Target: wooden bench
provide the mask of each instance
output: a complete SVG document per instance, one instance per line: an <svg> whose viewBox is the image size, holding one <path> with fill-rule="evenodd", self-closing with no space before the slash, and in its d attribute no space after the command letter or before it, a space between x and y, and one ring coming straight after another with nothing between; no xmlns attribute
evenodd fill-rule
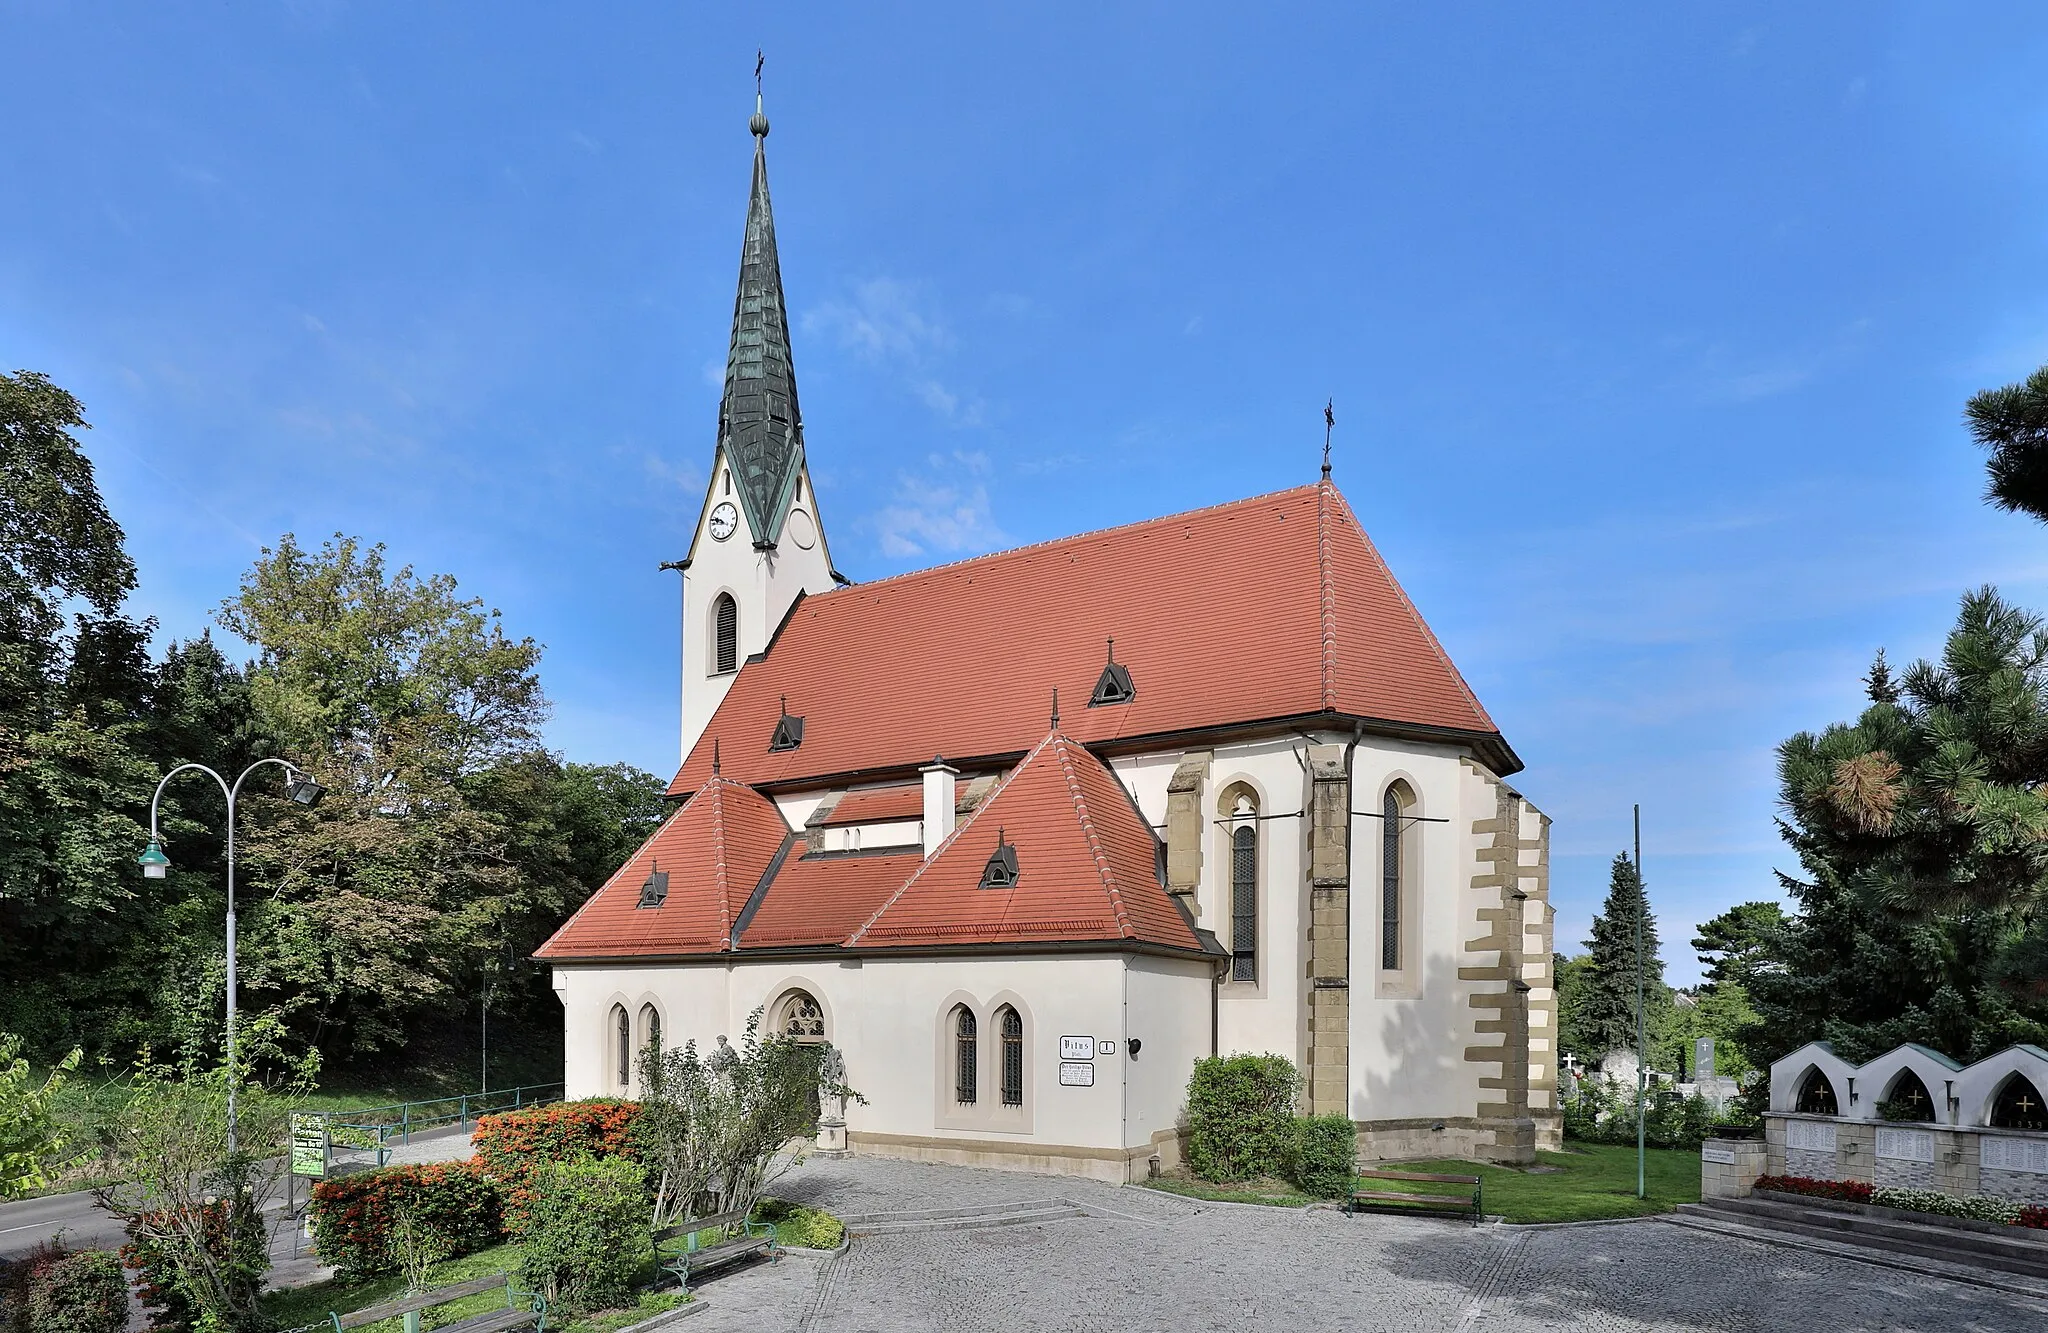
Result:
<svg viewBox="0 0 2048 1333"><path fill-rule="evenodd" d="M657 1271L657 1286L662 1272L674 1276L682 1290L688 1291L692 1276L726 1266L750 1255L765 1254L772 1262L780 1257L781 1251L773 1224L753 1222L746 1210L735 1210L720 1214L687 1220L679 1224L653 1231L651 1240ZM707 1244L700 1244L699 1235L705 1231L724 1232L737 1226L739 1234ZM663 1257L662 1246L682 1237L685 1249L671 1256Z"/></svg>
<svg viewBox="0 0 2048 1333"><path fill-rule="evenodd" d="M1353 1213L1366 1209L1434 1215L1469 1215L1475 1224L1483 1218L1481 1177L1466 1175L1406 1172L1390 1170L1365 1170L1358 1173L1358 1181L1396 1181L1470 1185L1470 1194L1427 1193L1354 1188L1346 1211Z"/></svg>
<svg viewBox="0 0 2048 1333"><path fill-rule="evenodd" d="M513 1288L509 1274L501 1273L425 1290L345 1314L329 1312L335 1333L342 1333L398 1316L405 1316L405 1333L418 1333L421 1311L502 1287L505 1298L504 1309L494 1309L439 1328L434 1333L501 1333L530 1326L534 1333L545 1333L547 1309L543 1296Z"/></svg>

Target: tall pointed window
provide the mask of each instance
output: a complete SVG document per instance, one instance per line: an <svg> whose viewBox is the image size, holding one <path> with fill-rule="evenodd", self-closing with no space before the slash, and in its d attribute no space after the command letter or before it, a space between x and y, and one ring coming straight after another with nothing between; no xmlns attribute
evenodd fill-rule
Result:
<svg viewBox="0 0 2048 1333"><path fill-rule="evenodd" d="M652 1048L658 1053L662 1047L662 1031L660 1013L650 1004L642 1006L641 1015L641 1023L643 1035L643 1045Z"/></svg>
<svg viewBox="0 0 2048 1333"><path fill-rule="evenodd" d="M1390 786L1383 798L1382 821L1383 862L1382 871L1382 934L1381 967L1385 970L1398 970L1401 966L1401 920L1403 867L1402 844L1402 803L1397 789Z"/></svg>
<svg viewBox="0 0 2048 1333"><path fill-rule="evenodd" d="M720 593L713 603L713 633L714 641L713 674L722 674L736 671L738 664L737 635L737 603L729 593Z"/></svg>
<svg viewBox="0 0 2048 1333"><path fill-rule="evenodd" d="M1001 1047L1001 1101L1004 1106L1020 1108L1023 1103L1024 1078L1023 1073L1023 1027L1020 1016L1014 1008L1006 1005L998 1013Z"/></svg>
<svg viewBox="0 0 2048 1333"><path fill-rule="evenodd" d="M1231 830L1231 927L1232 981L1256 982L1258 978L1258 833L1255 804L1247 794L1236 797Z"/></svg>
<svg viewBox="0 0 2048 1333"><path fill-rule="evenodd" d="M633 1049L631 1025L627 1010L621 1005L614 1005L612 1011L612 1020L616 1086L622 1090L629 1088Z"/></svg>
<svg viewBox="0 0 2048 1333"><path fill-rule="evenodd" d="M955 1100L959 1105L972 1106L977 1102L978 1070L978 1035L975 1014L963 1004L954 1009L953 1031L955 1050Z"/></svg>

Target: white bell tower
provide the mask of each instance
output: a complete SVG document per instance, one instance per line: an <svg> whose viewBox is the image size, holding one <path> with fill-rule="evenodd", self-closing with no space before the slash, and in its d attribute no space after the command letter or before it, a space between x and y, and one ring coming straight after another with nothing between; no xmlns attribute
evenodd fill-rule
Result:
<svg viewBox="0 0 2048 1333"><path fill-rule="evenodd" d="M675 565L683 574L681 757L687 760L747 657L762 652L798 596L826 591L842 580L833 569L805 453L765 163L765 140L770 126L758 102L750 126L755 142L752 184L711 478L687 558ZM742 746L757 738L733 738Z"/></svg>

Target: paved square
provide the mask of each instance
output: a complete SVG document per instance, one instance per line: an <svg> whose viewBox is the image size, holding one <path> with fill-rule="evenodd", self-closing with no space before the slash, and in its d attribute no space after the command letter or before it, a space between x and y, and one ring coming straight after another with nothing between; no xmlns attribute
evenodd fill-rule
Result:
<svg viewBox="0 0 2048 1333"><path fill-rule="evenodd" d="M833 1260L799 1256L712 1281L703 1290L710 1308L681 1327L686 1333L927 1331L1110 1330L1451 1330L1464 1333L1534 1330L2030 1330L2048 1328L2048 1308L2024 1298L1807 1252L1708 1234L1655 1221L1534 1231L1421 1220L1203 1203L1154 1192L1057 1178L857 1159L809 1162L777 1185L776 1193L845 1212L951 1207L1064 1197L1090 1210L1086 1217L1015 1227L863 1237Z"/></svg>

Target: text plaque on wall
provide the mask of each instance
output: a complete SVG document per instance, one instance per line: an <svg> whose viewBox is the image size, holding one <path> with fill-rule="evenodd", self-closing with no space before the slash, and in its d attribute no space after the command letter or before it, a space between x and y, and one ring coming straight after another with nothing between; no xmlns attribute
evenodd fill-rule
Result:
<svg viewBox="0 0 2048 1333"><path fill-rule="evenodd" d="M1089 1062L1062 1061L1059 1067L1059 1082L1061 1086L1092 1087L1095 1082L1095 1066Z"/></svg>

